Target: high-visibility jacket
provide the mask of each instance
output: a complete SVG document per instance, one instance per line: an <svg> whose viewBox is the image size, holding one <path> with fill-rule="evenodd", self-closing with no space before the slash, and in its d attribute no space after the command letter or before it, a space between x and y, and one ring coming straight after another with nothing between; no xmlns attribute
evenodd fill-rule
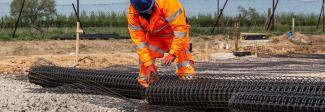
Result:
<svg viewBox="0 0 325 112"><path fill-rule="evenodd" d="M130 35L132 40L136 47L137 53L139 55L140 61L144 63L145 66L148 66L152 64L150 55L149 50L151 50L147 42L148 38L152 38L167 37L173 36L172 43L171 47L169 49L169 53L177 56L184 48L189 46L189 29L190 27L187 22L186 17L185 11L183 7L178 0L156 0L153 11L152 15L149 22L143 17L139 15L135 8L131 4L128 11L128 26Z"/></svg>

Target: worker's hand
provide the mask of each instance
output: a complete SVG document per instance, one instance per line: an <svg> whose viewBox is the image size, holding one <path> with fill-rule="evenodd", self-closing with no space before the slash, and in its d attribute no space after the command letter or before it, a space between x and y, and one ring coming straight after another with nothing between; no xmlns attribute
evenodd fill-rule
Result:
<svg viewBox="0 0 325 112"><path fill-rule="evenodd" d="M157 76L157 67L153 64L149 66L144 69L144 74L140 74L138 78L138 83L145 88L148 88L149 86L149 84L153 83L158 80L159 80Z"/></svg>
<svg viewBox="0 0 325 112"><path fill-rule="evenodd" d="M152 74L157 74L157 67L153 64L145 68L144 73L145 76L150 76Z"/></svg>
<svg viewBox="0 0 325 112"><path fill-rule="evenodd" d="M163 59L162 64L162 66L169 66L173 63L176 58L174 55L169 54Z"/></svg>

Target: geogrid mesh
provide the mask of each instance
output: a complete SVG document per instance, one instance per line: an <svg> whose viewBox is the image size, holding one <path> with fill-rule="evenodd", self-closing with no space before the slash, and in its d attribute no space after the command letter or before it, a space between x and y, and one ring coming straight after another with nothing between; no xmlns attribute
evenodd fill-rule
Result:
<svg viewBox="0 0 325 112"><path fill-rule="evenodd" d="M188 81L177 79L174 73L168 73L160 74L160 80L154 84L153 84L146 90L139 85L136 80L138 73L129 71L120 72L113 70L93 70L57 67L53 66L36 66L31 69L29 73L29 80L33 83L48 87L57 87L67 85L75 84L80 86L74 86L75 89L81 90L85 93L89 93L89 92L113 96L127 100L127 98L135 98L139 99L146 98L149 103L155 105L178 106L188 107L198 109L210 110L215 111L215 109L223 111L227 111L230 107L234 110L242 108L241 102L235 102L240 101L242 97L233 97L241 93L254 92L265 93L272 92L285 94L289 97L298 97L297 95L311 94L320 95L325 92L325 78L315 77L282 76L280 75L275 76L259 75L249 75L251 76L243 75L218 74L208 73L197 73L198 77L196 79ZM294 100L303 105L303 101L299 100ZM254 105L257 107L252 106L252 108L260 108L259 105ZM229 106L229 104L234 105L234 106ZM316 99L321 97L315 97Z"/></svg>
<svg viewBox="0 0 325 112"><path fill-rule="evenodd" d="M159 105L173 105L184 106L199 109L205 109L209 110L220 109L228 109L228 105L229 101L233 94L240 92L258 91L265 92L287 92L308 93L321 94L325 92L325 84L323 78L301 77L273 77L260 77L240 77L234 78L206 79L199 79L191 81L175 80L162 80L156 83L150 87L147 91L147 99L149 103Z"/></svg>
<svg viewBox="0 0 325 112"><path fill-rule="evenodd" d="M102 86L108 88L113 91L126 97L133 98L141 99L143 95L144 89L142 86L138 85L137 80L136 82L137 74L138 73L111 73L106 71L94 70L77 69L73 68L66 68L47 66L44 66L40 67L33 67L29 72L29 79L31 83L33 83L48 87L55 87L64 85L69 84L71 84L83 82L88 82L88 83L92 82ZM92 88L96 86L94 86L88 85Z"/></svg>
<svg viewBox="0 0 325 112"><path fill-rule="evenodd" d="M290 92L292 93L272 92L263 92L257 91L255 92L243 92L234 94L229 102L229 107L231 111L236 112L324 112L325 110L325 94L300 93Z"/></svg>

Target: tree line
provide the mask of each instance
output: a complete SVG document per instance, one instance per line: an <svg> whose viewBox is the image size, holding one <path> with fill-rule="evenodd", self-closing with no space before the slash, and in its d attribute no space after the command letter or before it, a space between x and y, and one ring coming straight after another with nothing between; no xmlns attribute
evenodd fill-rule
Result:
<svg viewBox="0 0 325 112"><path fill-rule="evenodd" d="M76 18L74 13L67 15L57 14L55 6L55 0L26 0L25 8L24 8L21 21L18 27L71 27L75 26ZM120 14L112 12L106 11L85 13L87 12L82 11L80 18L82 23L84 27L127 27L127 18L125 13ZM236 21L240 21L241 26L252 27L261 27L265 26L268 18L267 14L261 14L257 13L256 9L252 8L246 9L242 7L238 7L239 12L241 16L240 18L232 16L222 16L220 22L218 26L225 27L232 27ZM312 14L294 14L288 13L286 14L281 14L276 16L276 26L285 27L287 26L290 27L292 17L296 18L297 26L313 26L317 25L318 15ZM1 27L14 27L14 23L16 22L19 12L22 0L12 0L10 14L1 18L0 23ZM216 20L216 16L210 15L199 15L197 16L189 17L189 20L192 27L212 27Z"/></svg>

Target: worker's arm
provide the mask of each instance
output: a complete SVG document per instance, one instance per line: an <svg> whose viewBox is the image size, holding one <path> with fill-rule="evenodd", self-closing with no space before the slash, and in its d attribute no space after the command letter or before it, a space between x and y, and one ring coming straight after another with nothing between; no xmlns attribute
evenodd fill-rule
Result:
<svg viewBox="0 0 325 112"><path fill-rule="evenodd" d="M128 28L131 38L132 41L135 46L135 47L137 51L136 51L139 57L140 61L144 63L145 66L149 66L152 65L151 59L148 47L148 44L145 36L146 36L144 31L140 23L138 15L133 13L134 11L129 11L133 9L131 6L129 10L128 17Z"/></svg>
<svg viewBox="0 0 325 112"><path fill-rule="evenodd" d="M181 50L185 50L185 46L188 46L189 44L189 27L191 27L187 24L185 11L183 7L179 2L178 0L166 0L165 3L166 1L163 11L168 22L174 33L174 37L171 48L169 53L174 55L177 56Z"/></svg>

